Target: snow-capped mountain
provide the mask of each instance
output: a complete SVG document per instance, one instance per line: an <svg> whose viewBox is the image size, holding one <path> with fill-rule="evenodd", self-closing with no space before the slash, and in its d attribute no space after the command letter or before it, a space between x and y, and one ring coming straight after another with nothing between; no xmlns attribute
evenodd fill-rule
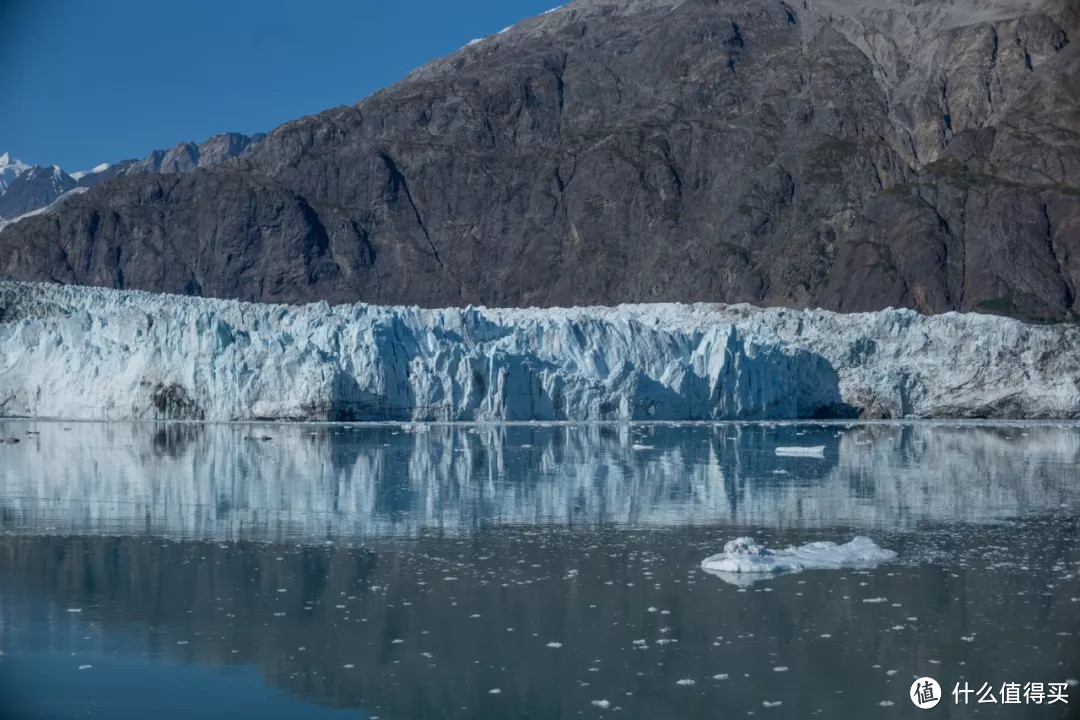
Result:
<svg viewBox="0 0 1080 720"><path fill-rule="evenodd" d="M72 178L78 181L85 177L103 173L111 167L111 164L106 162L98 165L88 171L78 171L71 174Z"/></svg>
<svg viewBox="0 0 1080 720"><path fill-rule="evenodd" d="M0 196L0 219L11 219L48 206L64 194L77 186L77 181L58 166L54 165L49 167L34 166L16 175Z"/></svg>
<svg viewBox="0 0 1080 720"><path fill-rule="evenodd" d="M0 155L0 194L4 193L9 185L20 175L30 169L30 166L18 159L11 157L10 153L6 152Z"/></svg>
<svg viewBox="0 0 1080 720"><path fill-rule="evenodd" d="M142 160L128 159L114 163L104 162L90 169L68 173L58 166L33 166L12 157L9 151L0 155L0 221L6 224L47 207L73 189L92 187L109 179L134 173L187 172L199 167L206 167L249 152L260 144L265 136L261 134L248 136L237 133L223 133L212 137L202 143L184 142L168 150L155 150Z"/></svg>

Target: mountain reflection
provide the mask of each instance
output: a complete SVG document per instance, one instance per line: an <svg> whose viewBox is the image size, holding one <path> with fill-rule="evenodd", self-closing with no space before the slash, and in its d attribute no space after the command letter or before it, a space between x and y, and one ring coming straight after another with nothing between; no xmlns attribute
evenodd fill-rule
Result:
<svg viewBox="0 0 1080 720"><path fill-rule="evenodd" d="M369 426L76 424L3 421L0 436L21 442L0 445L0 522L8 531L48 528L55 532L151 533L185 537L323 540L327 538L415 536L428 530L464 536L490 525L576 525L611 523L640 527L710 525L813 528L839 526L910 528L928 521L984 521L1077 504L1080 493L1072 471L1080 462L1080 430L1070 426L877 425L525 426ZM824 445L825 458L777 457L776 446Z"/></svg>

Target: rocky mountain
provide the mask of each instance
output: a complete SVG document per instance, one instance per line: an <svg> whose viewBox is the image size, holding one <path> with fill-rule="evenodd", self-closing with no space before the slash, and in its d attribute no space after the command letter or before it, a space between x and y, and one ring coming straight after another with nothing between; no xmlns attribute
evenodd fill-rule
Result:
<svg viewBox="0 0 1080 720"><path fill-rule="evenodd" d="M44 208L72 189L92 187L106 180L134 173L187 172L199 167L208 167L251 151L265 138L263 133L251 137L237 133L226 133L214 136L200 144L184 142L169 150L156 150L142 160L124 160L114 164L104 163L88 171L68 173L55 165L49 167L31 166L11 157L9 152L0 156L0 220L11 220Z"/></svg>
<svg viewBox="0 0 1080 720"><path fill-rule="evenodd" d="M10 153L6 152L0 155L0 193L3 193L11 183L21 174L31 167L20 160L11 157Z"/></svg>
<svg viewBox="0 0 1080 720"><path fill-rule="evenodd" d="M49 205L62 195L76 187L78 182L56 165L48 167L34 166L18 174L0 194L0 219L17 217Z"/></svg>
<svg viewBox="0 0 1080 720"><path fill-rule="evenodd" d="M433 62L353 107L336 108L280 126L246 156L183 174L130 173L103 183L53 211L12 224L0 232L0 274L10 277L268 301L362 301L426 305L569 305L672 301L738 301L853 311L905 305L925 313L974 309L1039 320L1076 317L1080 256L1080 0L577 0ZM187 168L200 163L179 152L166 167Z"/></svg>
<svg viewBox="0 0 1080 720"><path fill-rule="evenodd" d="M155 150L142 160L124 160L84 174L78 179L81 187L92 187L106 180L135 173L177 173L188 172L201 167L210 167L231 158L249 153L261 143L266 134L257 134L251 137L238 133L224 133L212 137L202 143L184 142L168 150Z"/></svg>

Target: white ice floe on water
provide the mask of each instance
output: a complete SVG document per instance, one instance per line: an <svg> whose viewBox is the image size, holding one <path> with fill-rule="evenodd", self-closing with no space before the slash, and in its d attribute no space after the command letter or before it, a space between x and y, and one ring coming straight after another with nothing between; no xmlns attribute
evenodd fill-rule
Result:
<svg viewBox="0 0 1080 720"><path fill-rule="evenodd" d="M776 456L789 457L801 457L824 458L824 454L825 446L821 445L817 446L784 446L776 447L774 452Z"/></svg>
<svg viewBox="0 0 1080 720"><path fill-rule="evenodd" d="M702 561L701 566L704 571L738 586L746 586L771 575L817 569L870 568L895 559L896 553L878 546L869 537L857 536L850 542L842 544L826 541L811 542L802 546L773 550L760 545L753 538L741 537L726 543L723 552L708 557Z"/></svg>

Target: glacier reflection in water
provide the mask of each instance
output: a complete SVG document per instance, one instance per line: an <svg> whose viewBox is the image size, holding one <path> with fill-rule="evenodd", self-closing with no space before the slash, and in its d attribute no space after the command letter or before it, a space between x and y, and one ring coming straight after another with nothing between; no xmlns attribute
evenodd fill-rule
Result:
<svg viewBox="0 0 1080 720"><path fill-rule="evenodd" d="M325 540L329 537L415 536L432 531L464 536L490 525L539 525L716 526L807 529L844 526L906 530L933 522L978 522L1079 506L1080 426L1037 424L823 424L362 426L69 423L8 420L0 423L0 443L0 522L9 532L150 533L197 538ZM777 456L776 446L823 446L824 458Z"/></svg>

